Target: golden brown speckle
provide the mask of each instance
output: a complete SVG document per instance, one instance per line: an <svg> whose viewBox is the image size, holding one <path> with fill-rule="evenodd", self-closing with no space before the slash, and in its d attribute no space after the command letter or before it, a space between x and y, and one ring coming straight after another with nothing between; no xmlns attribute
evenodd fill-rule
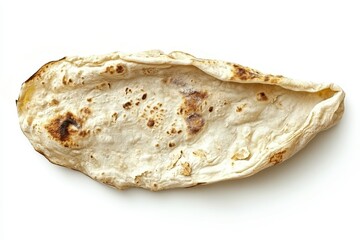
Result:
<svg viewBox="0 0 360 240"><path fill-rule="evenodd" d="M112 122L116 122L116 121L118 118L118 113L116 112L114 112L111 117L112 117Z"/></svg>
<svg viewBox="0 0 360 240"><path fill-rule="evenodd" d="M181 164L182 166L181 174L185 176L190 176L192 172L192 169L189 163L187 162L185 162Z"/></svg>
<svg viewBox="0 0 360 240"><path fill-rule="evenodd" d="M50 101L50 106L54 106L59 104L59 101L55 99L52 99L51 103Z"/></svg>
<svg viewBox="0 0 360 240"><path fill-rule="evenodd" d="M283 156L286 152L286 150L284 150L279 152L278 152L271 156L269 160L269 163L273 163L274 165L279 163L282 162L283 158Z"/></svg>
<svg viewBox="0 0 360 240"><path fill-rule="evenodd" d="M113 74L115 71L113 66L110 66L106 67L106 68L104 73L108 73Z"/></svg>
<svg viewBox="0 0 360 240"><path fill-rule="evenodd" d="M211 112L213 111L213 107L211 107L213 106L209 107L208 111Z"/></svg>
<svg viewBox="0 0 360 240"><path fill-rule="evenodd" d="M237 79L244 80L244 81L253 79L257 77L258 77L259 73L253 70L246 67L241 66L236 64L233 65L234 69L234 77L232 78Z"/></svg>
<svg viewBox="0 0 360 240"><path fill-rule="evenodd" d="M87 115L86 116L91 114L92 113L91 110L87 107L83 107L85 108L80 109L80 113L83 115Z"/></svg>
<svg viewBox="0 0 360 240"><path fill-rule="evenodd" d="M147 123L147 126L151 128L152 127L155 125L155 121L153 119L149 119Z"/></svg>
<svg viewBox="0 0 360 240"><path fill-rule="evenodd" d="M167 145L170 147L174 147L175 145L175 143L171 142Z"/></svg>
<svg viewBox="0 0 360 240"><path fill-rule="evenodd" d="M84 137L88 136L90 134L90 130L83 130L79 132L79 136Z"/></svg>
<svg viewBox="0 0 360 240"><path fill-rule="evenodd" d="M92 98L87 98L87 102L92 102Z"/></svg>

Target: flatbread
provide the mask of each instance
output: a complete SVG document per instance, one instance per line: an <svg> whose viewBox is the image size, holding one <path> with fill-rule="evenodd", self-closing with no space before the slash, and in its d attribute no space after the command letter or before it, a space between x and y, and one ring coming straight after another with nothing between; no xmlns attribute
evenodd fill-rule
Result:
<svg viewBox="0 0 360 240"><path fill-rule="evenodd" d="M67 57L44 65L29 79L22 86L17 106L21 128L35 149L46 157L50 162L79 171L96 180L119 189L130 187L140 187L156 191L171 188L186 187L251 176L261 170L282 162L304 147L316 134L336 124L343 114L345 94L341 88L333 84L318 84L294 80L278 75L264 74L256 70L236 64L214 60L200 59L182 52L164 53L160 51L149 51L135 54L114 53L100 56L80 57Z"/></svg>

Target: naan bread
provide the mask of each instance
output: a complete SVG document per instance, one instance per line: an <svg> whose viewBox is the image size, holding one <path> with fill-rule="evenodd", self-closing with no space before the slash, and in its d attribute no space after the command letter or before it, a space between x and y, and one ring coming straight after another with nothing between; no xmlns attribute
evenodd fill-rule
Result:
<svg viewBox="0 0 360 240"><path fill-rule="evenodd" d="M156 191L170 188L187 187L250 176L266 168L282 162L304 147L317 133L334 125L341 119L344 107L344 93L341 88L333 84L319 84L291 80L283 76L266 74L237 64L214 60L199 59L183 52L173 52L167 55L159 51L149 51L133 55L118 53L87 57L68 57L46 64L23 84L17 104L21 128L35 149L53 163L80 171L94 179L117 188L140 187Z"/></svg>

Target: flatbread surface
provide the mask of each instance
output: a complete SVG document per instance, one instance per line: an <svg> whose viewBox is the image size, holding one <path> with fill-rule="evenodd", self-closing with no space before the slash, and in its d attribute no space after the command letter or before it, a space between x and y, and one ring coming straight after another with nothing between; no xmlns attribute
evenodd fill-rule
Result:
<svg viewBox="0 0 360 240"><path fill-rule="evenodd" d="M302 148L319 132L336 124L342 117L344 93L341 88L333 84L319 84L294 80L278 75L264 74L256 70L236 64L215 60L199 59L182 52L164 53L160 51L150 51L134 54L114 53L100 56L80 57L67 57L44 65L29 79L22 86L17 105L21 129L36 150L44 155L50 162L80 171L94 179L120 189L131 187L141 187L156 191L170 188L187 187L249 176L261 170L286 160Z"/></svg>

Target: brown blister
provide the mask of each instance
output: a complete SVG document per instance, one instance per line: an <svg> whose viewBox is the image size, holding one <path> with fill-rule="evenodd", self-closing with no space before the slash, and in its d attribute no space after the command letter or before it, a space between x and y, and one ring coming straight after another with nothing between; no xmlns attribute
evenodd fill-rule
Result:
<svg viewBox="0 0 360 240"><path fill-rule="evenodd" d="M155 125L155 121L153 119L149 119L147 123L147 126L151 128Z"/></svg>

